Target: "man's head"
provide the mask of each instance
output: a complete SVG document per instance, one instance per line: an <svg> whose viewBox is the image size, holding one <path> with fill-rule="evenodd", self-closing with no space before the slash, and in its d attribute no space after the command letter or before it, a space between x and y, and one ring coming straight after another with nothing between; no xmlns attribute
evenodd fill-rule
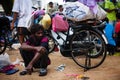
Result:
<svg viewBox="0 0 120 80"><path fill-rule="evenodd" d="M38 37L42 37L44 34L44 29L42 25L38 24L33 24L35 25L32 25L30 30L32 34Z"/></svg>
<svg viewBox="0 0 120 80"><path fill-rule="evenodd" d="M58 8L61 13L63 10L63 6L61 5L60 4Z"/></svg>
<svg viewBox="0 0 120 80"><path fill-rule="evenodd" d="M49 2L49 7L53 8L53 2Z"/></svg>

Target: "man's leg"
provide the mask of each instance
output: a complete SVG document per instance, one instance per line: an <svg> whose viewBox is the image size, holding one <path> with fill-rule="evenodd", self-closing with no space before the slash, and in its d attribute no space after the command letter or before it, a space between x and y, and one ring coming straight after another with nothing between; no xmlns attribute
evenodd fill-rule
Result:
<svg viewBox="0 0 120 80"><path fill-rule="evenodd" d="M24 41L24 35L19 35L18 38L19 36L19 41L21 45Z"/></svg>
<svg viewBox="0 0 120 80"><path fill-rule="evenodd" d="M46 53L46 49L43 47L40 52L36 52L35 55L28 65L27 68L26 68L29 73L30 75L31 73L31 69L32 69L34 64L40 59L40 57Z"/></svg>
<svg viewBox="0 0 120 80"><path fill-rule="evenodd" d="M20 53L25 65L26 68L34 56L34 53L29 51L24 50L20 48Z"/></svg>
<svg viewBox="0 0 120 80"><path fill-rule="evenodd" d="M18 27L18 33L19 35L18 36L20 44L22 44L24 41L24 39L26 35L30 35L30 32L26 29L28 28L22 27Z"/></svg>
<svg viewBox="0 0 120 80"><path fill-rule="evenodd" d="M18 27L18 38L21 45L24 41L24 38L23 27Z"/></svg>
<svg viewBox="0 0 120 80"><path fill-rule="evenodd" d="M41 56L40 63L40 67L39 76L45 76L47 73L47 67L50 63L50 60L47 53L45 53L45 54Z"/></svg>
<svg viewBox="0 0 120 80"><path fill-rule="evenodd" d="M26 67L27 67L29 63L32 59L34 57L34 53L32 52L27 51L20 48L20 53L25 65L25 69L19 73L21 74L19 75L26 75L28 73L26 69Z"/></svg>

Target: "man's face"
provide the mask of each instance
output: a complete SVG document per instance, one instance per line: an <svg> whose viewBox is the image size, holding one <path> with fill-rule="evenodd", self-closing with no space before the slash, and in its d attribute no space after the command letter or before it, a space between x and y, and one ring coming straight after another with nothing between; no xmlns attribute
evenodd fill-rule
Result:
<svg viewBox="0 0 120 80"><path fill-rule="evenodd" d="M39 31L35 33L35 36L39 39L43 36L43 32L44 31L40 30Z"/></svg>
<svg viewBox="0 0 120 80"><path fill-rule="evenodd" d="M48 5L52 8L53 8L53 4Z"/></svg>
<svg viewBox="0 0 120 80"><path fill-rule="evenodd" d="M59 8L59 11L62 12L63 11L63 7Z"/></svg>

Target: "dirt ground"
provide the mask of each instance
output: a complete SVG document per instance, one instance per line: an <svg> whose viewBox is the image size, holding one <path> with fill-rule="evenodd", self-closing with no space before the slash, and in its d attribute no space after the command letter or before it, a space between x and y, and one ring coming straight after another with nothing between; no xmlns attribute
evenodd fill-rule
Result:
<svg viewBox="0 0 120 80"><path fill-rule="evenodd" d="M51 60L51 65L48 66L48 72L47 76L42 76L44 77L39 76L39 71L38 69L34 70L35 71L31 74L33 75L29 75L21 76L20 77L19 72L23 70L25 68L21 65L16 65L16 68L20 69L18 70L20 71L16 73L11 75L7 75L3 73L0 73L0 80L83 80L79 77L84 76L90 78L88 79L83 79L86 80L120 80L120 56L111 56L107 55L106 59L102 65L94 69L89 70L85 72L84 73L84 69L80 67L76 64L74 62L72 59L65 57L64 57L58 52L54 52L49 55L49 56ZM12 62L16 61L17 58L21 60L22 62L22 59L20 55L18 50L11 50L6 52L10 55L10 59ZM65 64L65 67L63 71L56 71L56 68L60 65L62 64Z"/></svg>

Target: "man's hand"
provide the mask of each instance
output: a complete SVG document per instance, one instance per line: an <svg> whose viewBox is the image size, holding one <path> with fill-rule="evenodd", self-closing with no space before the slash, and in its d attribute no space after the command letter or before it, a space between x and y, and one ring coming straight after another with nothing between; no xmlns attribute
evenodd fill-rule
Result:
<svg viewBox="0 0 120 80"><path fill-rule="evenodd" d="M42 48L43 49L45 48L41 46L37 46L39 47L35 47L35 50L38 52L40 52Z"/></svg>

